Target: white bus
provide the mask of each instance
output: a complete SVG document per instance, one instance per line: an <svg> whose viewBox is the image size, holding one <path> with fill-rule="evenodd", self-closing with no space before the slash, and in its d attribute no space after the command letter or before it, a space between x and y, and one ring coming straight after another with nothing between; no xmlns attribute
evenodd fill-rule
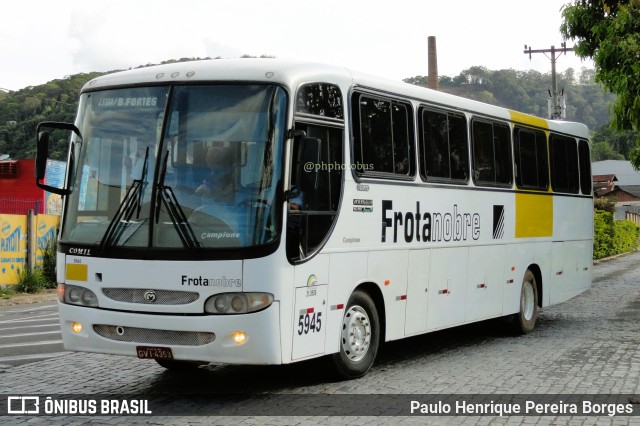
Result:
<svg viewBox="0 0 640 426"><path fill-rule="evenodd" d="M203 363L284 364L327 355L342 378L357 378L370 370L380 343L496 317L511 317L520 333L533 330L539 308L562 302L588 289L591 282L593 229L590 160L587 128L580 124L547 120L399 82L388 81L336 67L265 59L189 61L116 73L94 78L83 87L75 124L47 122L39 124L37 185L65 196L57 259L62 334L66 349L151 358L167 368L187 368ZM49 134L62 130L71 134L65 188L52 188L44 183Z"/></svg>

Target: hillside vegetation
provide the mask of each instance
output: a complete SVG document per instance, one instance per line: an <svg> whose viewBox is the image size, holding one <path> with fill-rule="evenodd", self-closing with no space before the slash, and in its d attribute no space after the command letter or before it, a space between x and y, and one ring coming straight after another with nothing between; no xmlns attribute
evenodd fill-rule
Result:
<svg viewBox="0 0 640 426"><path fill-rule="evenodd" d="M479 101L497 105L546 118L548 112L547 100L549 96L548 91L551 87L551 74L534 71L518 71L511 69L493 71L481 66L474 66L453 77L444 76L439 78L439 90ZM558 89L563 90L567 101L567 120L582 122L592 129L599 128L610 122L609 104L616 98L594 82L595 75L593 70L584 68L579 73L570 68L557 76ZM403 80L408 83L427 86L427 77L419 76Z"/></svg>

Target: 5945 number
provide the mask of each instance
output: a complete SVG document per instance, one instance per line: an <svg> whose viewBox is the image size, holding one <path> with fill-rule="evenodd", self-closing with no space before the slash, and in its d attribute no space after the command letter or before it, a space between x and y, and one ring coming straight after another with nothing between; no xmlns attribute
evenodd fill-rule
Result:
<svg viewBox="0 0 640 426"><path fill-rule="evenodd" d="M306 334L310 333L319 332L321 329L322 323L321 316L322 312L319 312L310 314L309 313L299 316L298 327L298 335Z"/></svg>

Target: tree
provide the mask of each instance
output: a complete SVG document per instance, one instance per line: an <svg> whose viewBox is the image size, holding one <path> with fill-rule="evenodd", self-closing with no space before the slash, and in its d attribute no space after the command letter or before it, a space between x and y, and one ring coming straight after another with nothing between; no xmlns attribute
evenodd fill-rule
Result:
<svg viewBox="0 0 640 426"><path fill-rule="evenodd" d="M591 142L594 146L594 153L595 151L595 146L599 144L604 144L608 146L608 150L613 153L623 158L616 158L612 157L596 159L594 157L594 161L597 161L605 159L628 159L630 154L634 147L636 142L640 136L640 132L634 130L620 131L614 130L609 124L596 130L591 137Z"/></svg>
<svg viewBox="0 0 640 426"><path fill-rule="evenodd" d="M575 41L574 51L579 57L592 57L596 67L596 81L603 84L605 88L616 94L617 98L613 105L613 116L612 125L621 130L640 129L640 0L575 0L573 4L566 5L562 10L563 20L560 30L565 37ZM630 155L635 168L640 170L640 147L636 147Z"/></svg>
<svg viewBox="0 0 640 426"><path fill-rule="evenodd" d="M596 161L611 160L624 160L624 156L621 154L613 150L611 146L606 142L593 142L591 150L591 160L595 162Z"/></svg>

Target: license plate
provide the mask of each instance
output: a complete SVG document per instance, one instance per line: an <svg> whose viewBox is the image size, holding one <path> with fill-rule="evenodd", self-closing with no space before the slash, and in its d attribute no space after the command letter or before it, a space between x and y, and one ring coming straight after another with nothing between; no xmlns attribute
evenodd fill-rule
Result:
<svg viewBox="0 0 640 426"><path fill-rule="evenodd" d="M148 359L173 359L172 351L171 348L165 347L158 347L140 346L136 346L137 358Z"/></svg>

